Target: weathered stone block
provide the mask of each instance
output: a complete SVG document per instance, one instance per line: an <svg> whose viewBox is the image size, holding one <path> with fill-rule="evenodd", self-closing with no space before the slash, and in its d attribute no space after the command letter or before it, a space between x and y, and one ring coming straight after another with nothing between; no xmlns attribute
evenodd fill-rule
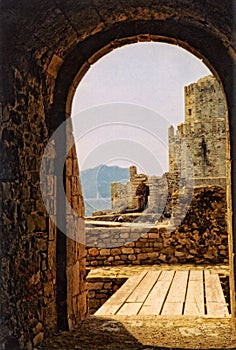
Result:
<svg viewBox="0 0 236 350"><path fill-rule="evenodd" d="M166 255L162 254L160 254L159 259L160 260L164 262L166 262Z"/></svg>
<svg viewBox="0 0 236 350"><path fill-rule="evenodd" d="M100 255L103 256L109 256L111 252L111 250L109 249L101 249L100 251Z"/></svg>
<svg viewBox="0 0 236 350"><path fill-rule="evenodd" d="M104 289L109 289L109 291L112 287L112 282L107 282L105 283L104 284Z"/></svg>
<svg viewBox="0 0 236 350"><path fill-rule="evenodd" d="M126 233L122 233L120 234L120 238L124 239L129 238L129 234L127 231Z"/></svg>
<svg viewBox="0 0 236 350"><path fill-rule="evenodd" d="M125 263L125 262L121 260L117 260L112 263L112 264L116 266L120 265L124 265Z"/></svg>
<svg viewBox="0 0 236 350"><path fill-rule="evenodd" d="M229 253L225 250L220 250L219 254L220 252L220 255L225 256L229 255L227 254Z"/></svg>
<svg viewBox="0 0 236 350"><path fill-rule="evenodd" d="M180 257L184 257L185 255L185 253L184 252L176 251L175 252L175 257L180 258Z"/></svg>
<svg viewBox="0 0 236 350"><path fill-rule="evenodd" d="M93 298L94 298L96 294L95 291L91 290L93 291L88 291L88 298L92 299Z"/></svg>
<svg viewBox="0 0 236 350"><path fill-rule="evenodd" d="M148 237L151 239L155 239L159 238L159 234L158 233L154 233L152 232L148 234Z"/></svg>
<svg viewBox="0 0 236 350"><path fill-rule="evenodd" d="M108 296L104 293L97 293L96 296L96 298L101 299L103 299L107 297Z"/></svg>
<svg viewBox="0 0 236 350"><path fill-rule="evenodd" d="M134 249L132 248L130 248L122 247L121 250L123 254L133 254L134 253Z"/></svg>
<svg viewBox="0 0 236 350"><path fill-rule="evenodd" d="M89 308L91 309L95 309L95 311L99 308L101 304L100 301L100 300L95 299L91 299L90 301Z"/></svg>
<svg viewBox="0 0 236 350"><path fill-rule="evenodd" d="M175 248L170 246L168 247L167 247L161 250L162 253L168 255L172 256L175 255Z"/></svg>
<svg viewBox="0 0 236 350"><path fill-rule="evenodd" d="M148 258L153 259L154 259L158 258L160 254L158 253L160 252L150 252L146 255L148 255Z"/></svg>
<svg viewBox="0 0 236 350"><path fill-rule="evenodd" d="M89 288L90 292L92 290L101 290L103 287L104 283L102 282L92 282L94 283L89 283Z"/></svg>
<svg viewBox="0 0 236 350"><path fill-rule="evenodd" d="M135 241L135 245L138 249L140 247L141 248L145 246L145 241L137 241L136 243Z"/></svg>
<svg viewBox="0 0 236 350"><path fill-rule="evenodd" d="M132 261L136 260L136 255L132 254L134 255L128 255L128 259Z"/></svg>
<svg viewBox="0 0 236 350"><path fill-rule="evenodd" d="M154 243L154 248L159 249L157 250L161 250L163 247L163 243L155 242Z"/></svg>
<svg viewBox="0 0 236 350"><path fill-rule="evenodd" d="M141 237L145 239L147 239L149 236L149 234L145 232L146 233L142 233Z"/></svg>
<svg viewBox="0 0 236 350"><path fill-rule="evenodd" d="M146 253L147 252L152 252L153 250L154 249L150 247L146 247L142 249L142 252Z"/></svg>
<svg viewBox="0 0 236 350"><path fill-rule="evenodd" d="M111 254L116 256L120 254L121 254L121 249L117 248L113 248L112 250L111 248Z"/></svg>
<svg viewBox="0 0 236 350"><path fill-rule="evenodd" d="M138 260L144 260L148 258L148 254L140 253L142 254L138 254L137 257Z"/></svg>
<svg viewBox="0 0 236 350"><path fill-rule="evenodd" d="M96 248L91 248L88 250L88 254L93 257L100 255L99 254L99 250Z"/></svg>
<svg viewBox="0 0 236 350"><path fill-rule="evenodd" d="M135 246L135 242L128 242L130 243L125 243L125 247L134 247Z"/></svg>

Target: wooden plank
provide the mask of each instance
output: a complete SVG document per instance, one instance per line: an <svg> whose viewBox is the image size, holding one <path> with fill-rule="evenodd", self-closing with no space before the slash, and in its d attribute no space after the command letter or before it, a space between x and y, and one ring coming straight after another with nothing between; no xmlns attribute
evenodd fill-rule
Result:
<svg viewBox="0 0 236 350"><path fill-rule="evenodd" d="M125 316L137 315L142 305L142 303L125 303L122 307L117 313L117 315L127 315Z"/></svg>
<svg viewBox="0 0 236 350"><path fill-rule="evenodd" d="M172 270L168 270L166 271L162 271L160 277L159 275L158 281L170 281L170 283L173 279L174 275L174 271Z"/></svg>
<svg viewBox="0 0 236 350"><path fill-rule="evenodd" d="M229 313L226 302L220 282L219 275L215 273L210 273L210 271L206 271L204 272L205 278L205 288L206 300L207 316L214 317L224 317L229 316Z"/></svg>
<svg viewBox="0 0 236 350"><path fill-rule="evenodd" d="M152 288L156 282L160 274L160 271L149 271L147 274L139 284L133 291L130 295L126 302L131 303L143 303L147 297L150 292Z"/></svg>
<svg viewBox="0 0 236 350"><path fill-rule="evenodd" d="M183 303L177 302L165 302L163 309L161 313L161 315L168 316L174 316L172 315L178 316L182 316L183 310Z"/></svg>
<svg viewBox="0 0 236 350"><path fill-rule="evenodd" d="M172 280L174 275L174 271L163 271L159 277L156 283L153 288L139 312L140 315L159 315L161 311L162 307L168 291Z"/></svg>
<svg viewBox="0 0 236 350"><path fill-rule="evenodd" d="M184 311L184 315L191 316L202 316L205 314L204 303L204 297L203 276L203 271L197 270L192 270L194 271L190 271L189 279L185 304Z"/></svg>
<svg viewBox="0 0 236 350"><path fill-rule="evenodd" d="M163 307L163 309L161 313L163 315L182 315L183 310L183 306L185 299L187 284L189 271L176 271L165 303Z"/></svg>
<svg viewBox="0 0 236 350"><path fill-rule="evenodd" d="M189 271L185 271L176 271L173 280L170 290L167 297L167 301L170 302L183 302L185 298L187 283Z"/></svg>
<svg viewBox="0 0 236 350"><path fill-rule="evenodd" d="M123 304L132 292L135 287L140 283L147 273L147 271L143 271L140 275L136 275L129 278L112 296L97 310L95 314L96 316L103 315L114 315L121 308Z"/></svg>
<svg viewBox="0 0 236 350"><path fill-rule="evenodd" d="M203 270L190 270L189 279L189 281L203 281Z"/></svg>

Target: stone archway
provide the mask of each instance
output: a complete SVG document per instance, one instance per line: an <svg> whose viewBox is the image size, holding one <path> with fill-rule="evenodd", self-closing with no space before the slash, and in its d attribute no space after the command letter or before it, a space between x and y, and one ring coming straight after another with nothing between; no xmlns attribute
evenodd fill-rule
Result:
<svg viewBox="0 0 236 350"><path fill-rule="evenodd" d="M1 320L5 333L18 339L21 347L36 345L43 337L44 330L55 328L58 318L56 295L59 291L57 282L58 278L57 268L60 257L56 244L60 247L64 255L61 272L67 277L62 284L64 295L60 301L62 309L68 284L76 285L75 295L66 295L70 300L69 310L75 303L79 306L72 318L75 323L84 316L84 272L74 275L79 263L83 268L84 260L83 249L71 243L58 233L50 221L47 213L42 205L39 184L39 170L41 158L49 137L70 113L71 103L76 86L91 64L115 47L144 40L163 41L180 45L205 61L222 85L226 94L229 116L230 150L228 154L232 169L228 169L232 179L228 185L229 223L233 222L233 227L229 225L231 240L231 299L234 306L234 284L233 271L234 265L236 220L231 209L236 207L236 145L235 104L234 100L235 88L233 76L236 57L233 45L233 0L226 3L217 0L196 2L183 0L176 1L133 1L113 0L108 3L98 1L60 1L52 2L42 0L22 3L19 7L14 1L3 1L1 14L3 29L1 72L3 78L1 130L1 157L3 166L0 170L1 174L3 206L1 210L2 246L3 311ZM54 190L48 181L48 196L52 195ZM83 215L82 201L80 197L78 212ZM68 318L64 310L62 324L63 328ZM69 265L65 262L70 254L71 259ZM77 169L70 176L77 176ZM75 158L71 152L70 161ZM56 261L56 249L58 257Z"/></svg>
<svg viewBox="0 0 236 350"><path fill-rule="evenodd" d="M74 92L79 82L92 64L94 63L105 54L118 47L140 41L164 41L170 43L179 45L193 53L204 61L216 76L225 92L227 102L230 107L230 103L232 90L229 85L225 73L221 72L221 68L216 65L211 64L211 62L216 62L216 57L213 56L217 52L220 45L216 40L209 36L201 34L201 45L198 46L197 50L189 45L195 45L194 41L190 40L188 36L190 32L190 29L186 30L187 36L183 35L180 39L176 37L169 37L169 27L163 29L163 25L160 30L161 23L157 22L147 23L147 30L151 27L153 32L162 33L163 35L152 34L145 32L145 24L142 25L141 33L136 29L139 28L139 23L136 23L135 30L139 33L134 36L128 36L112 39L111 32L106 33L108 40L113 40L109 42L106 41L106 36L100 39L98 34L94 42L92 41L92 48L89 44L89 39L82 43L71 56L74 62L76 56L81 59L81 52L87 52L86 60L79 62L80 67L77 67L78 71L76 75L76 68L73 72L74 78L72 85L68 91L68 96L65 111L67 118L70 117L71 104ZM206 42L213 42L215 47L213 54L206 51L206 53L201 49L202 40L206 46ZM228 182L228 214L231 215L230 203L229 198L231 196L230 191L230 185ZM231 285L233 290L234 286L233 277L233 262L231 258ZM224 62L228 62L229 73L232 68L231 62L223 52L224 58ZM67 69L65 61L65 66L62 66L62 69L60 73L58 81L60 85L60 78L63 73L63 68ZM231 304L234 305L233 293L231 294ZM170 35L174 35L172 31L174 27L173 23L172 23ZM122 36L124 32L128 34L129 32L123 29L124 30L120 32ZM229 106L229 122L231 121L230 117L231 113ZM63 95L59 94L57 98L61 99ZM131 34L133 34L133 27L130 28ZM231 224L229 224L229 230L231 233ZM230 171L229 164L228 164L228 175ZM182 39L186 40L189 42L187 43L181 40ZM94 52L95 46L98 52ZM72 63L70 60L69 62L70 68ZM59 91L63 94L63 88ZM231 242L231 253L232 249L232 240ZM104 47L101 45L106 44ZM206 58L203 54L207 55ZM228 156L229 154L229 148L228 150Z"/></svg>

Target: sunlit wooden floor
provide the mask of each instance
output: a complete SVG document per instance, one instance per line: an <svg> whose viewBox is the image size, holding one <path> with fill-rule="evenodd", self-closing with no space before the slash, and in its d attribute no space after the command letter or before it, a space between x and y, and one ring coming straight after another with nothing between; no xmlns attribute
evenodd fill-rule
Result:
<svg viewBox="0 0 236 350"><path fill-rule="evenodd" d="M218 273L212 273L208 270L191 270L177 271L169 270L167 271L145 271L128 279L117 292L110 297L95 314L96 316L115 315L121 315L125 316L138 315L169 315L204 316L221 318L222 317L229 317L229 312L223 292Z"/></svg>

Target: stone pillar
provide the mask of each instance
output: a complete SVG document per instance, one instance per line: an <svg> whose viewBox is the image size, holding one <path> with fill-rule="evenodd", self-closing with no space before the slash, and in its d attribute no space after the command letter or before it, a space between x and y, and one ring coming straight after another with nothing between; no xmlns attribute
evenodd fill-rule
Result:
<svg viewBox="0 0 236 350"><path fill-rule="evenodd" d="M135 166L130 166L129 171L130 169L130 179L134 178L137 174L137 167Z"/></svg>

